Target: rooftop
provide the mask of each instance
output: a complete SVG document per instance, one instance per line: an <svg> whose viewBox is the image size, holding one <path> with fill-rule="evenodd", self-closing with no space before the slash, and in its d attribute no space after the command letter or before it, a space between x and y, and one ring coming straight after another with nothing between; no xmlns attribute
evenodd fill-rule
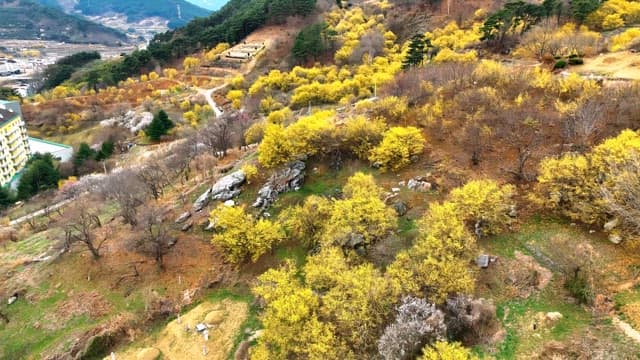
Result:
<svg viewBox="0 0 640 360"><path fill-rule="evenodd" d="M0 125L2 125L9 121L13 120L15 117L19 115L19 114L9 107L7 105L12 103L12 102L0 100Z"/></svg>

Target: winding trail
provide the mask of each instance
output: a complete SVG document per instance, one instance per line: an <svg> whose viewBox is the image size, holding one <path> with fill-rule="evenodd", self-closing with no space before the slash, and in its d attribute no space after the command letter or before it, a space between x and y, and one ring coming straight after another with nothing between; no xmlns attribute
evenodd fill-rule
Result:
<svg viewBox="0 0 640 360"><path fill-rule="evenodd" d="M39 217L46 214L48 212L54 211L72 202L75 199L67 199L45 208L31 213L23 216L9 222L11 226L17 225L24 222L36 217Z"/></svg>
<svg viewBox="0 0 640 360"><path fill-rule="evenodd" d="M612 318L613 324L617 326L625 335L636 342L640 344L640 333L636 330L629 324L623 321L617 316L613 316Z"/></svg>
<svg viewBox="0 0 640 360"><path fill-rule="evenodd" d="M208 103L213 110L215 114L216 118L222 116L223 112L223 110L219 108L217 104L215 102L212 97L212 94L217 91L221 90L227 87L228 85L229 84L225 84L211 89L207 89L197 88L198 93L204 95Z"/></svg>

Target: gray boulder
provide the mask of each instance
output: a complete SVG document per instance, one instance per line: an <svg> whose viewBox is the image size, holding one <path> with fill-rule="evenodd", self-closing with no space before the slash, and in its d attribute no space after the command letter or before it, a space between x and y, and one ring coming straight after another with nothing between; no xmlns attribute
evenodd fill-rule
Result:
<svg viewBox="0 0 640 360"><path fill-rule="evenodd" d="M433 185L429 182L421 180L415 179L410 179L407 183L407 187L411 190L419 192L426 192L431 190Z"/></svg>
<svg viewBox="0 0 640 360"><path fill-rule="evenodd" d="M187 222L183 227L182 225L181 231L185 232L191 229L193 225L193 221L191 221Z"/></svg>
<svg viewBox="0 0 640 360"><path fill-rule="evenodd" d="M305 170L306 166L304 162L300 161L295 161L290 163L282 170L273 174L264 186L259 190L257 199L252 206L258 208L267 209L277 198L278 194L285 192L299 190L304 181L305 175Z"/></svg>
<svg viewBox="0 0 640 360"><path fill-rule="evenodd" d="M200 211L212 200L227 201L239 195L241 191L239 188L246 180L246 176L242 170L237 171L225 176L220 179L209 189L196 200L193 207L196 212Z"/></svg>
<svg viewBox="0 0 640 360"><path fill-rule="evenodd" d="M191 217L191 213L189 211L182 213L175 221L176 225L182 223L187 220L187 219Z"/></svg>
<svg viewBox="0 0 640 360"><path fill-rule="evenodd" d="M619 244L621 243L623 239L622 238L619 234L610 234L609 237L609 241L615 244Z"/></svg>
<svg viewBox="0 0 640 360"><path fill-rule="evenodd" d="M392 206L396 212L398 216L403 216L407 213L408 209L408 208L407 204L402 201L396 201Z"/></svg>
<svg viewBox="0 0 640 360"><path fill-rule="evenodd" d="M619 225L619 220L618 218L614 218L614 219L604 224L604 230L608 232L612 231L615 228Z"/></svg>

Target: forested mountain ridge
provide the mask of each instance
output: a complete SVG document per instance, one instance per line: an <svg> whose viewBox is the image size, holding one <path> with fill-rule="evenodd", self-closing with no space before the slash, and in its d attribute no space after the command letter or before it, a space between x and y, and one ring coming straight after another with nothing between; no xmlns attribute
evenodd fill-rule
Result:
<svg viewBox="0 0 640 360"><path fill-rule="evenodd" d="M128 0L79 0L74 9L88 16L102 15L111 12L125 14L130 22L137 22L146 18L154 17L158 17L166 19L170 28L174 28L185 25L194 18L206 16L211 12L184 0L158 0L150 1Z"/></svg>
<svg viewBox="0 0 640 360"><path fill-rule="evenodd" d="M0 269L0 285L0 359L46 358L191 359L205 358L250 360L293 359L475 360L486 359L633 359L640 353L640 220L640 102L640 61L640 0L596 0L369 0L365 1L235 0L218 13L157 36L148 48L114 59L98 60L96 54L82 53L61 60L47 70L48 86L37 95L22 100L22 114L31 131L49 140L74 145L74 157L62 163L37 155L29 163L16 192L1 188Z"/></svg>
<svg viewBox="0 0 640 360"><path fill-rule="evenodd" d="M126 35L118 31L92 22L73 15L66 14L61 9L50 7L28 0L0 0L0 38L9 39L38 39L60 41L76 43L101 43L113 45L127 41Z"/></svg>

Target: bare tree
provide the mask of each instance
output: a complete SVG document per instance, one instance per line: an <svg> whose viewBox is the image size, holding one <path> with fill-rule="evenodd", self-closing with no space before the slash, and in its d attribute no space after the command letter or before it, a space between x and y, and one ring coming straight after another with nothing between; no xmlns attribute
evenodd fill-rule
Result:
<svg viewBox="0 0 640 360"><path fill-rule="evenodd" d="M590 143L594 135L599 129L602 121L605 105L603 100L597 97L589 97L579 103L575 112L567 117L565 124L565 134L568 139L581 149L585 149Z"/></svg>
<svg viewBox="0 0 640 360"><path fill-rule="evenodd" d="M233 122L234 126L233 134L234 133L233 140L240 150L248 145L245 138L245 132L254 124L255 120L253 116L249 113L245 111L240 111Z"/></svg>
<svg viewBox="0 0 640 360"><path fill-rule="evenodd" d="M512 132L510 136L504 136L504 139L511 148L515 150L516 154L516 164L515 169L507 170L518 180L528 181L529 179L526 170L529 161L542 140L542 134L540 130L540 122L530 117L523 119L513 116L509 122Z"/></svg>
<svg viewBox="0 0 640 360"><path fill-rule="evenodd" d="M78 242L84 244L91 253L94 259L100 258L100 250L102 246L107 239L107 237L101 240L97 240L94 231L102 226L97 210L90 207L83 198L75 204L76 205L66 211L65 222L63 226L65 234L64 243L64 248L68 251L73 244Z"/></svg>
<svg viewBox="0 0 640 360"><path fill-rule="evenodd" d="M176 179L180 178L181 180L188 181L191 175L191 164L200 152L198 141L198 134L192 134L181 141L174 143L170 150L171 152L164 160L164 164L169 174L168 174L171 179Z"/></svg>
<svg viewBox="0 0 640 360"><path fill-rule="evenodd" d="M455 297L447 299L445 309L447 329L449 337L465 341L465 343L476 343L485 339L494 330L497 325L497 320L495 314L495 307L492 302L484 299L474 299L473 297L464 295L459 295Z"/></svg>
<svg viewBox="0 0 640 360"><path fill-rule="evenodd" d="M176 240L170 236L168 226L163 222L165 221L162 209L156 206L150 206L141 216L141 220L139 224L140 236L135 240L133 244L136 250L141 253L153 257L157 265L161 270L163 267L163 261L164 257L176 243Z"/></svg>
<svg viewBox="0 0 640 360"><path fill-rule="evenodd" d="M118 203L120 210L120 214L123 218L125 223L134 228L138 222L138 207L144 203L148 197L144 185L140 181L133 170L123 170L116 173L113 173L108 176L99 184L98 192L106 199L113 200Z"/></svg>
<svg viewBox="0 0 640 360"><path fill-rule="evenodd" d="M601 185L601 190L606 206L610 212L621 220L624 226L630 228L636 233L640 233L640 154L633 153L632 158L623 164L610 164L611 178Z"/></svg>
<svg viewBox="0 0 640 360"><path fill-rule="evenodd" d="M136 176L141 182L152 197L157 200L162 196L164 189L170 182L166 167L164 165L159 159L150 159L145 166L141 168L136 172Z"/></svg>
<svg viewBox="0 0 640 360"><path fill-rule="evenodd" d="M349 62L355 64L360 63L363 59L364 55L367 54L370 61L376 56L382 53L384 49L385 41L384 37L378 29L375 28L370 30L362 36L359 42L357 47L353 50L351 55L349 58Z"/></svg>
<svg viewBox="0 0 640 360"><path fill-rule="evenodd" d="M216 119L211 123L204 127L200 132L200 142L204 144L211 153L213 155L217 157L225 157L228 149L232 147L233 136L234 134L233 128L234 128L233 120L236 116L232 114L224 114L224 115Z"/></svg>
<svg viewBox="0 0 640 360"><path fill-rule="evenodd" d="M384 333L377 342L379 354L386 360L391 360L414 359L418 354L423 345L438 340L443 340L446 334L446 327L444 313L437 309L434 305L421 298L409 297L405 297L402 302L398 307L398 313L394 322L385 328Z"/></svg>

